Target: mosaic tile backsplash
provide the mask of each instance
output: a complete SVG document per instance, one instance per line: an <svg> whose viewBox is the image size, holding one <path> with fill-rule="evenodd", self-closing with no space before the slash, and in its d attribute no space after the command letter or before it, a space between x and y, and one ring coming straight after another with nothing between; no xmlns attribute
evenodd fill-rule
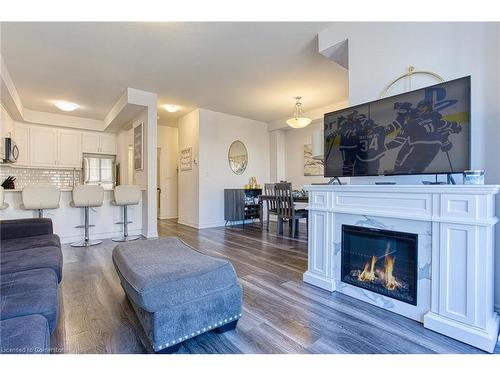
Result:
<svg viewBox="0 0 500 375"><path fill-rule="evenodd" d="M12 176L16 177L15 184L15 188L18 189L22 188L27 185L34 184L48 184L55 185L61 188L71 188L76 184L80 184L81 169L72 170L50 169L20 168L13 168L9 166L0 165L0 185L8 176Z"/></svg>

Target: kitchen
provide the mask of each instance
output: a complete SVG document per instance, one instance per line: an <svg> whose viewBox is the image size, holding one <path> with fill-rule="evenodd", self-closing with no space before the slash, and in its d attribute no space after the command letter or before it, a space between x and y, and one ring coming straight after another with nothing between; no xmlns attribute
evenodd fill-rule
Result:
<svg viewBox="0 0 500 375"><path fill-rule="evenodd" d="M83 235L84 210L71 205L73 187L82 184L101 185L104 189L103 206L90 208L91 237L97 239L117 237L122 233L123 207L113 205L115 186L120 179L120 164L117 160L117 138L115 133L109 132L80 130L54 126L44 126L13 121L9 131L1 140L2 152L1 157L3 162L0 166L0 183L6 182L3 186L5 190L5 201L10 207L0 211L1 220L35 217L39 214L34 210L23 209L22 190L27 185L53 185L60 189L59 208L44 210L44 216L52 219L55 232L59 234L63 243L69 243L81 240ZM142 231L142 201L138 205L128 206L128 220L133 222L128 227L129 235L139 235ZM5 120L8 115L2 110L2 119Z"/></svg>

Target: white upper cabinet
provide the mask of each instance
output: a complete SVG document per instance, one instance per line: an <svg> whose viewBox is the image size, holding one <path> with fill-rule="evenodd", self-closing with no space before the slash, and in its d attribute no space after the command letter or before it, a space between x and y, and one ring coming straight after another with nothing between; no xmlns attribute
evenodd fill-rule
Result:
<svg viewBox="0 0 500 375"><path fill-rule="evenodd" d="M99 152L100 144L99 134L95 133L83 133L82 147L83 151L83 152L90 153L97 153Z"/></svg>
<svg viewBox="0 0 500 375"><path fill-rule="evenodd" d="M113 134L106 134L104 133L100 135L100 151L101 153L110 154L116 154L116 142L115 135Z"/></svg>
<svg viewBox="0 0 500 375"><path fill-rule="evenodd" d="M17 162L18 165L23 166L28 166L30 163L30 139L29 135L30 127L24 124L16 123L14 127L14 140L18 146L19 152L19 156Z"/></svg>
<svg viewBox="0 0 500 375"><path fill-rule="evenodd" d="M56 163L58 167L67 167L82 168L82 137L81 132L68 130L58 130L58 155Z"/></svg>
<svg viewBox="0 0 500 375"><path fill-rule="evenodd" d="M45 167L81 168L82 163L81 136L81 132L63 129L33 126L29 127L29 143L30 165L34 166Z"/></svg>
<svg viewBox="0 0 500 375"><path fill-rule="evenodd" d="M31 165L36 166L40 166L53 167L57 165L57 148L58 144L57 139L57 131L58 130L44 127L30 127L30 155Z"/></svg>
<svg viewBox="0 0 500 375"><path fill-rule="evenodd" d="M90 153L116 154L116 142L115 135L110 133L83 133L83 152Z"/></svg>
<svg viewBox="0 0 500 375"><path fill-rule="evenodd" d="M83 153L87 153L116 154L116 141L115 134L111 133L82 131L63 128L15 123L14 136L20 151L20 155L18 161L18 166L27 166L59 168L82 168Z"/></svg>

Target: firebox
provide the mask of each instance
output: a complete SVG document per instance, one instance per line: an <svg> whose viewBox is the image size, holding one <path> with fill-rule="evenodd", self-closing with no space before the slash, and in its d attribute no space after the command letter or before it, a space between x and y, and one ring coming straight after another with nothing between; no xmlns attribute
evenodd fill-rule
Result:
<svg viewBox="0 0 500 375"><path fill-rule="evenodd" d="M346 283L360 287L413 305L417 305L417 279L418 265L417 261L418 241L418 235L414 234L348 225L342 225L342 243L341 266L342 271L341 280Z"/></svg>

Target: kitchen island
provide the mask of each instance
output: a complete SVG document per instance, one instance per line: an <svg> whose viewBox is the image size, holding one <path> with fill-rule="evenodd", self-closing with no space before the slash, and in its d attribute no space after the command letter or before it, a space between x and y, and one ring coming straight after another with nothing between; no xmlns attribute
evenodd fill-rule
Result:
<svg viewBox="0 0 500 375"><path fill-rule="evenodd" d="M72 200L72 188L60 188L61 196L59 207L56 209L44 210L44 217L52 219L55 233L59 235L62 243L69 243L81 240L83 237L83 228L76 228L84 223L84 209L72 207L70 203ZM118 237L122 235L123 225L117 223L123 221L123 208L120 206L115 206L110 203L113 201L113 189L105 189L103 204L101 207L90 208L90 224L95 226L90 229L91 238L96 239L104 239ZM8 208L0 211L0 220L16 219L37 217L38 212L34 210L25 210L21 208L22 200L22 189L14 189L12 190L5 190L5 202L9 204ZM145 199L146 195L145 189L142 189L142 200L138 205L128 206L128 219L133 222L128 227L130 235L142 235L142 203Z"/></svg>

